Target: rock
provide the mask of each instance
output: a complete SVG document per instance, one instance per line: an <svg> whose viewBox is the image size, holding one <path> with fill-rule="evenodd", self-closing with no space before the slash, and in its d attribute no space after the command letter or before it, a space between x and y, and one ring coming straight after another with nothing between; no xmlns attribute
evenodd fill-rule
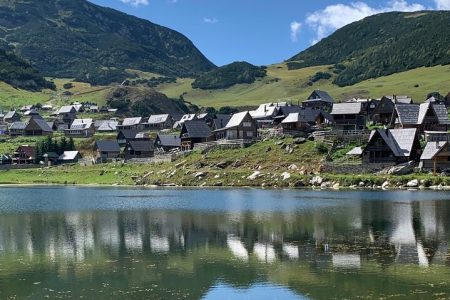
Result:
<svg viewBox="0 0 450 300"><path fill-rule="evenodd" d="M194 173L194 177L199 178L199 179L205 177L207 174L207 172L197 172L195 175Z"/></svg>
<svg viewBox="0 0 450 300"><path fill-rule="evenodd" d="M387 189L388 188L390 184L389 181L385 181L382 185L381 187L384 189Z"/></svg>
<svg viewBox="0 0 450 300"><path fill-rule="evenodd" d="M199 186L201 187L205 187L206 186L206 182L204 182Z"/></svg>
<svg viewBox="0 0 450 300"><path fill-rule="evenodd" d="M239 160L235 161L234 164L233 162L231 166L234 168L240 167L242 164L243 163Z"/></svg>
<svg viewBox="0 0 450 300"><path fill-rule="evenodd" d="M257 170L261 171L259 170L262 170L262 166L258 166L257 169Z"/></svg>
<svg viewBox="0 0 450 300"><path fill-rule="evenodd" d="M315 139L313 135L312 134L310 135L306 138L310 141L314 141Z"/></svg>
<svg viewBox="0 0 450 300"><path fill-rule="evenodd" d="M231 163L232 162L227 161L223 161L221 162L220 162L215 165L217 168L224 169L228 167Z"/></svg>
<svg viewBox="0 0 450 300"><path fill-rule="evenodd" d="M219 179L220 177L220 175L215 175L214 177L215 179Z"/></svg>
<svg viewBox="0 0 450 300"><path fill-rule="evenodd" d="M407 187L418 187L419 185L419 181L417 179L413 179L415 180L412 180L407 183Z"/></svg>
<svg viewBox="0 0 450 300"><path fill-rule="evenodd" d="M285 172L281 174L282 178L284 181L289 179L291 178L291 174L287 172Z"/></svg>
<svg viewBox="0 0 450 300"><path fill-rule="evenodd" d="M306 142L308 140L304 139L306 138L300 137L298 138L297 138L293 140L294 144L302 144Z"/></svg>
<svg viewBox="0 0 450 300"><path fill-rule="evenodd" d="M120 173L116 171L114 174L114 175L118 175Z"/></svg>
<svg viewBox="0 0 450 300"><path fill-rule="evenodd" d="M131 179L134 181L140 180L140 177L138 176L131 176Z"/></svg>
<svg viewBox="0 0 450 300"><path fill-rule="evenodd" d="M362 181L360 182L359 182L358 186L361 187L365 187L365 183Z"/></svg>
<svg viewBox="0 0 450 300"><path fill-rule="evenodd" d="M215 181L214 186L218 187L219 186L223 186L223 183L220 181L217 182L216 183Z"/></svg>
<svg viewBox="0 0 450 300"><path fill-rule="evenodd" d="M340 189L340 184L338 183L336 183L331 187L336 190Z"/></svg>
<svg viewBox="0 0 450 300"><path fill-rule="evenodd" d="M323 180L323 178L319 176L317 176L313 177L310 181L310 184L314 186L320 186L322 184Z"/></svg>
<svg viewBox="0 0 450 300"><path fill-rule="evenodd" d="M259 171L255 171L254 173L247 177L247 180L254 180L261 176L261 172Z"/></svg>
<svg viewBox="0 0 450 300"><path fill-rule="evenodd" d="M154 173L153 171L147 173L143 176L144 180L146 178Z"/></svg>
<svg viewBox="0 0 450 300"><path fill-rule="evenodd" d="M331 183L329 182L323 182L320 186L320 187L325 189L330 187L331 185Z"/></svg>
<svg viewBox="0 0 450 300"><path fill-rule="evenodd" d="M409 162L407 163L391 167L388 169L387 174L392 175L406 175L410 174L414 172L414 162Z"/></svg>
<svg viewBox="0 0 450 300"><path fill-rule="evenodd" d="M297 165L293 164L291 164L288 168L288 170L297 170L298 169Z"/></svg>
<svg viewBox="0 0 450 300"><path fill-rule="evenodd" d="M303 181L297 181L292 185L297 188L304 187L305 185Z"/></svg>
<svg viewBox="0 0 450 300"><path fill-rule="evenodd" d="M284 143L283 141L278 141L274 144L281 146L285 144Z"/></svg>
<svg viewBox="0 0 450 300"><path fill-rule="evenodd" d="M271 146L267 147L265 151L268 152L269 152L273 149L270 147Z"/></svg>

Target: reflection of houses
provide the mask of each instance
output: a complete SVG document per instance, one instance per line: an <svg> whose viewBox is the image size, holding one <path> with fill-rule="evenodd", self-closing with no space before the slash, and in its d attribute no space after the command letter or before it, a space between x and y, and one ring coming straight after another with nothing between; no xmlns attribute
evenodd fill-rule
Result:
<svg viewBox="0 0 450 300"><path fill-rule="evenodd" d="M420 144L416 133L416 129L377 129L372 131L368 142L363 151L363 163L402 163L418 159L420 149Z"/></svg>
<svg viewBox="0 0 450 300"><path fill-rule="evenodd" d="M228 234L227 239L227 245L230 250L235 257L246 261L249 257L248 252L241 240L237 237Z"/></svg>
<svg viewBox="0 0 450 300"><path fill-rule="evenodd" d="M334 268L353 269L357 269L361 267L361 258L359 254L351 254L337 253L333 253L332 256L332 263Z"/></svg>
<svg viewBox="0 0 450 300"><path fill-rule="evenodd" d="M271 263L275 262L276 258L276 253L274 248L273 245L266 243L255 243L254 245L253 252L256 256L258 260L263 261L261 262Z"/></svg>
<svg viewBox="0 0 450 300"><path fill-rule="evenodd" d="M449 142L445 141L440 142L436 141L437 142L428 142L420 158L422 169L433 170L434 172L443 170L450 169L450 151Z"/></svg>
<svg viewBox="0 0 450 300"><path fill-rule="evenodd" d="M282 247L283 251L284 254L290 259L294 260L299 259L299 249L296 245L288 243L283 243Z"/></svg>

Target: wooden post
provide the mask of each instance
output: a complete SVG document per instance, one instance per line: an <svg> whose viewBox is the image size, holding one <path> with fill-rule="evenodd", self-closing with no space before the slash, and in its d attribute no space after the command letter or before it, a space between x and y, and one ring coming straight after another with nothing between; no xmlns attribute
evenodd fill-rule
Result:
<svg viewBox="0 0 450 300"><path fill-rule="evenodd" d="M433 161L433 175L436 175L436 159L434 156Z"/></svg>

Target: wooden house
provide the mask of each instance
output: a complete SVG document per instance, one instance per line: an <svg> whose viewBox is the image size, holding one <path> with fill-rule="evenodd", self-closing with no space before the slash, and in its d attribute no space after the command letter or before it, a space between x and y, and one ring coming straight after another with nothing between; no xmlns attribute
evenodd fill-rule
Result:
<svg viewBox="0 0 450 300"><path fill-rule="evenodd" d="M48 125L46 121L41 118L34 118L34 117L28 120L24 129L24 135L29 136L42 136L51 135L54 133L53 132L52 128Z"/></svg>
<svg viewBox="0 0 450 300"><path fill-rule="evenodd" d="M117 141L105 140L98 140L100 141L96 141L94 149L96 159L100 162L104 162L118 158L120 154L120 147Z"/></svg>
<svg viewBox="0 0 450 300"><path fill-rule="evenodd" d="M196 115L194 114L186 114L181 116L174 116L174 122L173 129L181 129L183 124L187 121L191 121L196 120Z"/></svg>
<svg viewBox="0 0 450 300"><path fill-rule="evenodd" d="M150 140L133 140L128 142L127 141L124 152L124 158L127 160L137 158L149 158L154 156L154 152L155 150L154 146L154 142Z"/></svg>
<svg viewBox="0 0 450 300"><path fill-rule="evenodd" d="M93 136L95 133L94 121L91 119L75 119L72 123L70 127L70 128L65 130L65 135L70 137L74 137L85 138Z"/></svg>
<svg viewBox="0 0 450 300"><path fill-rule="evenodd" d="M57 113L58 119L63 125L62 129L63 128L65 129L69 128L72 123L76 118L76 114L77 112L76 108L72 105L66 105L68 106L63 106L59 109Z"/></svg>
<svg viewBox="0 0 450 300"><path fill-rule="evenodd" d="M419 140L417 134L417 129L413 128L408 129L377 129L372 131L367 144L363 151L363 163L404 163L413 160L417 160L420 156L421 149Z"/></svg>
<svg viewBox="0 0 450 300"><path fill-rule="evenodd" d="M36 149L34 146L26 145L21 145L14 151L12 159L12 163L21 165L22 164L33 164L35 163L36 155Z"/></svg>
<svg viewBox="0 0 450 300"><path fill-rule="evenodd" d="M101 121L96 121L94 124L95 130L98 132L106 133L107 132L116 132L117 130L117 126L119 123L115 120L99 120Z"/></svg>
<svg viewBox="0 0 450 300"><path fill-rule="evenodd" d="M79 151L64 151L58 158L58 163L62 164L71 163L77 163L82 157Z"/></svg>
<svg viewBox="0 0 450 300"><path fill-rule="evenodd" d="M285 117L281 123L283 130L284 133L296 132L301 131L305 131L305 130L310 128L311 126L310 125L302 115L298 112L294 113L290 113L286 118Z"/></svg>
<svg viewBox="0 0 450 300"><path fill-rule="evenodd" d="M159 130L170 129L173 127L173 121L170 115L168 114L161 114L157 115L151 115L148 120L144 125L145 129L155 130Z"/></svg>
<svg viewBox="0 0 450 300"><path fill-rule="evenodd" d="M122 124L117 126L117 130L140 130L144 129L143 118L141 117L135 117L131 118L125 118L122 123Z"/></svg>
<svg viewBox="0 0 450 300"><path fill-rule="evenodd" d="M230 115L225 115L217 114L215 119L213 119L212 124L212 129L215 135L215 139L217 140L224 139L225 137L225 131L221 131L220 129L224 128L228 123L230 121L231 117Z"/></svg>
<svg viewBox="0 0 450 300"><path fill-rule="evenodd" d="M178 135L168 134L158 134L155 140L155 147L160 151L168 152L174 149L180 149L181 147L181 140L179 136Z"/></svg>
<svg viewBox="0 0 450 300"><path fill-rule="evenodd" d="M243 111L245 112L240 112L233 115L225 127L214 132L215 134L220 132L224 132L224 138L228 140L252 140L257 138L257 134L258 128L257 121L252 117L248 111Z"/></svg>
<svg viewBox="0 0 450 300"><path fill-rule="evenodd" d="M13 110L6 113L3 118L3 122L8 124L12 124L12 123L20 121L21 117L20 116L17 112Z"/></svg>
<svg viewBox="0 0 450 300"><path fill-rule="evenodd" d="M365 129L366 118L363 112L362 105L361 103L356 102L354 103L335 103L332 110L331 114L333 117L334 127L339 130L345 130L343 131L352 130L361 130Z"/></svg>
<svg viewBox="0 0 450 300"><path fill-rule="evenodd" d="M123 146L127 144L127 142L134 140L150 140L150 138L148 134L144 132L140 132L139 130L120 130L116 138L120 146Z"/></svg>
<svg viewBox="0 0 450 300"><path fill-rule="evenodd" d="M205 122L197 120L190 121L186 121L183 123L180 135L181 141L181 146L182 150L193 150L195 143L201 143L206 142L211 140L211 130L209 126Z"/></svg>
<svg viewBox="0 0 450 300"><path fill-rule="evenodd" d="M16 121L11 124L8 129L8 132L10 136L20 136L25 135L25 128L27 124L26 122Z"/></svg>
<svg viewBox="0 0 450 300"><path fill-rule="evenodd" d="M428 170L433 170L433 172L440 172L446 170L450 170L450 141L439 141L437 142L428 142L426 145L420 158L422 168Z"/></svg>
<svg viewBox="0 0 450 300"><path fill-rule="evenodd" d="M423 103L419 105L411 104L399 104L395 105L395 108L392 125L396 128L417 128L421 132L426 130L433 131L446 131L450 124L446 107L441 104Z"/></svg>
<svg viewBox="0 0 450 300"><path fill-rule="evenodd" d="M318 90L314 90L311 94L306 100L302 102L302 106L306 108L306 107L314 109L320 109L324 111L329 112L332 110L334 102L333 98L326 92L324 91Z"/></svg>

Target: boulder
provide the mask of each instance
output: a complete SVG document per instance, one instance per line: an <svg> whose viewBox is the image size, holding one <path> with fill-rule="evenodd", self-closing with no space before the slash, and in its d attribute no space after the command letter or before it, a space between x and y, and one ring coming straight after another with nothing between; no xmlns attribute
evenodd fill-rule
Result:
<svg viewBox="0 0 450 300"><path fill-rule="evenodd" d="M389 169L387 172L387 174L392 175L406 175L410 174L414 172L414 162L410 162L408 163L407 163L391 167Z"/></svg>
<svg viewBox="0 0 450 300"><path fill-rule="evenodd" d="M198 172L194 174L194 177L199 178L199 179L205 177L207 174L207 172Z"/></svg>
<svg viewBox="0 0 450 300"><path fill-rule="evenodd" d="M255 171L255 172L251 174L251 175L247 177L247 180L254 180L261 176L261 172L259 171Z"/></svg>
<svg viewBox="0 0 450 300"><path fill-rule="evenodd" d="M306 138L300 137L298 138L296 138L293 140L294 144L302 144L306 142L307 140Z"/></svg>
<svg viewBox="0 0 450 300"><path fill-rule="evenodd" d="M293 164L291 164L288 168L288 170L297 170L298 169L297 165Z"/></svg>
<svg viewBox="0 0 450 300"><path fill-rule="evenodd" d="M384 189L387 189L388 188L390 184L389 181L385 181L382 185L381 187Z"/></svg>
<svg viewBox="0 0 450 300"><path fill-rule="evenodd" d="M319 176L315 176L310 180L310 184L314 186L320 186L322 184L323 180L323 178Z"/></svg>
<svg viewBox="0 0 450 300"><path fill-rule="evenodd" d="M231 163L232 162L226 161L222 161L220 162L215 165L217 168L224 169L228 167Z"/></svg>
<svg viewBox="0 0 450 300"><path fill-rule="evenodd" d="M415 180L412 180L407 183L407 187L418 187L419 185L419 181L417 179L413 179Z"/></svg>
<svg viewBox="0 0 450 300"><path fill-rule="evenodd" d="M287 180L291 178L291 174L287 172L285 172L281 174L283 180Z"/></svg>

